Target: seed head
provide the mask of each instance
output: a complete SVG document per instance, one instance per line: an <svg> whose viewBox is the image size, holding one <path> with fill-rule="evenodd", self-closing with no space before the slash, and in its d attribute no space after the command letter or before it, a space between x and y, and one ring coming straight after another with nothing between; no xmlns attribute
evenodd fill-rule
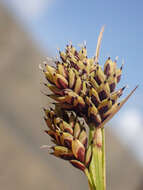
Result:
<svg viewBox="0 0 143 190"><path fill-rule="evenodd" d="M44 131L52 138L52 140L55 144L52 148L52 154L57 157L67 160L69 160L71 164L83 171L88 167L92 156L92 150L87 146L88 142L87 134L85 128L78 118L82 117L90 127L90 123L97 128L103 127L120 109L137 88L137 87L123 100L119 102L118 100L123 93L125 87L116 90L117 85L120 81L123 68L123 64L119 69L117 66L117 58L113 62L110 57L106 60L103 68L103 70L98 61L100 45L104 28L102 28L99 36L95 56L88 58L87 53L86 45L81 45L79 52L71 43L66 46L65 51L59 51L60 59L55 61L55 66L50 66L46 63L44 69L42 68L46 78L47 82L45 85L53 93L48 95L48 97L55 101L53 103L55 107L54 109L44 109L45 114L44 118L49 129ZM98 146L101 146L100 139L96 139L98 140Z"/></svg>

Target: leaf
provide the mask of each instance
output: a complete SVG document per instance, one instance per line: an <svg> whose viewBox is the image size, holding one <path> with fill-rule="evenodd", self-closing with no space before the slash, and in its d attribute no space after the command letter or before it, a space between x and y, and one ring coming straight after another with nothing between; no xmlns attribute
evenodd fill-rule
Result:
<svg viewBox="0 0 143 190"><path fill-rule="evenodd" d="M125 99L121 101L117 107L117 109L104 120L99 126L101 128L115 115L127 101L135 91L138 87L138 84Z"/></svg>

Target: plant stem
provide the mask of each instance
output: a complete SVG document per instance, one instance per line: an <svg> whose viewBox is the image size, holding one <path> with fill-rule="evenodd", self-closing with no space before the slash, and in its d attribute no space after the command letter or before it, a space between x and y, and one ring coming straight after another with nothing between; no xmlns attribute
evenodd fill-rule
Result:
<svg viewBox="0 0 143 190"><path fill-rule="evenodd" d="M94 173L95 169L95 166L93 156L92 157L91 162L89 168L89 174L91 178L92 184L92 190L96 190L96 186L95 175L95 171ZM92 152L93 150L93 142L94 132L94 128L91 126L90 125L89 132L89 142L88 146L91 146Z"/></svg>
<svg viewBox="0 0 143 190"><path fill-rule="evenodd" d="M93 190L105 190L106 188L105 171L105 143L104 130L105 129L97 128L90 127L89 136L89 146L93 147L92 148L92 159L89 168L89 174L90 174L93 186Z"/></svg>
<svg viewBox="0 0 143 190"><path fill-rule="evenodd" d="M93 183L89 172L88 169L84 169L86 170L84 171L88 179L88 182L90 190L96 190L94 189L93 188Z"/></svg>
<svg viewBox="0 0 143 190"><path fill-rule="evenodd" d="M103 173L103 178L104 186L104 190L106 190L106 159L105 155L106 157L105 148L105 130L106 129L102 128L102 159Z"/></svg>

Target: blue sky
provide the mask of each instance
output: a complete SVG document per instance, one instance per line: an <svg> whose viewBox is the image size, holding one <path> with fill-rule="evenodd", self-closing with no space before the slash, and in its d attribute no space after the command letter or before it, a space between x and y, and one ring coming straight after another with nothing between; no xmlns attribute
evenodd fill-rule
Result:
<svg viewBox="0 0 143 190"><path fill-rule="evenodd" d="M20 15L20 19L26 23L26 26L33 35L38 41L47 53L49 48L55 55L56 47L64 48L66 43L70 40L76 45L81 43L85 40L87 41L88 51L89 55L93 55L95 51L97 39L101 26L105 24L105 30L102 43L101 53L100 60L102 65L108 55L109 55L113 58L118 55L119 57L119 64L123 58L126 64L125 65L125 75L127 74L128 81L125 77L125 83L126 81L133 87L137 83L142 84L142 71L143 65L141 62L143 59L142 46L143 48L143 35L142 37L143 29L143 24L142 20L143 16L143 2L140 0L136 1L134 0L130 1L128 0L124 1L122 0L118 1L108 0L109 1L101 0L102 1L92 0L88 1L82 0L77 1L75 0L70 1L66 0L52 0L42 1L44 6L39 8L41 8L41 12L34 17L32 13L25 16L23 11L15 13ZM25 10L28 9L28 3L24 5L18 0L4 0L9 3L13 2L13 10L16 10L16 6L14 4L19 1L19 6L23 6ZM33 8L35 3L33 0L28 2L33 2Z"/></svg>
<svg viewBox="0 0 143 190"><path fill-rule="evenodd" d="M2 0L12 12L15 17L20 23L31 35L33 39L37 41L37 43L44 51L46 57L50 51L53 55L57 54L57 47L63 49L70 39L74 45L80 44L86 39L89 56L92 56L95 52L98 35L102 26L105 25L105 29L101 46L100 61L101 66L109 55L114 59L117 56L119 56L119 66L124 58L125 63L121 85L129 84L129 88L125 93L129 92L138 83L140 86L136 93L113 121L120 125L116 129L117 134L122 134L124 129L125 135L120 135L125 141L128 135L128 144L132 144L132 139L136 138L135 148L137 148L139 140L141 141L138 149L142 148L143 142L141 139L143 139L143 130L142 126L143 122L142 116L143 112L143 90L142 85L143 78L142 74L143 70L143 34L143 1L139 0L122 0L118 1L112 0L99 0L101 1L93 0L85 1L87 0L74 0L70 1L66 0L25 0L24 2L21 0ZM143 158L143 152L142 154L140 158ZM126 127L127 131L122 127ZM129 134L126 133L130 130Z"/></svg>

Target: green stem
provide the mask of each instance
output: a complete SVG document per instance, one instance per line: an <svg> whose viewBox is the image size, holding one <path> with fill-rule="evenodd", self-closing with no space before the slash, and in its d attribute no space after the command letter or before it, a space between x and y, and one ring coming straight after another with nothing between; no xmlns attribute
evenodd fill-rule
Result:
<svg viewBox="0 0 143 190"><path fill-rule="evenodd" d="M84 169L86 170L84 171L88 179L88 182L90 190L96 190L94 189L93 188L93 183L89 172L88 169Z"/></svg>
<svg viewBox="0 0 143 190"><path fill-rule="evenodd" d="M94 128L94 131L92 127L90 127L89 136L89 146L92 146L92 159L89 168L89 174L90 174L93 186L93 190L104 190L106 189L105 172L105 148L104 133L104 129L98 128ZM93 140L93 145L92 143Z"/></svg>
<svg viewBox="0 0 143 190"><path fill-rule="evenodd" d="M95 175L95 171L94 173L95 169L95 163L93 158L93 155L92 157L91 162L89 168L89 174L91 178L92 184L92 190L96 190L96 186ZM89 142L88 146L91 146L92 151L93 152L93 145L94 131L94 127L92 126L90 126L89 131ZM92 152L92 155L94 154Z"/></svg>
<svg viewBox="0 0 143 190"><path fill-rule="evenodd" d="M105 149L105 130L106 129L102 128L102 159L103 173L103 178L104 186L104 190L106 190L106 159L105 154L106 156Z"/></svg>

